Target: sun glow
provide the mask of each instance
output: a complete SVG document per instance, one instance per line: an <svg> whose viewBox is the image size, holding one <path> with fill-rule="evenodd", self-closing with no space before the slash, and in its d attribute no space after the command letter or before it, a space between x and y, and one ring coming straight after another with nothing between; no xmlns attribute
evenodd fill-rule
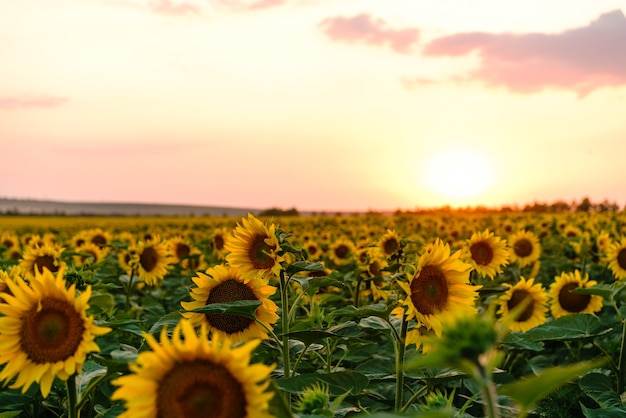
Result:
<svg viewBox="0 0 626 418"><path fill-rule="evenodd" d="M475 200L492 186L494 178L492 166L486 155L476 150L467 148L445 149L431 157L426 167L426 178L428 187L442 197L447 199L454 204L480 204Z"/></svg>

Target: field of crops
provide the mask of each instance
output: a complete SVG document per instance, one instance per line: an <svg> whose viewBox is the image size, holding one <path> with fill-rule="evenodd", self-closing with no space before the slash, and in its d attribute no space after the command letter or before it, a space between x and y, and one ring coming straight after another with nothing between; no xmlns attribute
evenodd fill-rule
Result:
<svg viewBox="0 0 626 418"><path fill-rule="evenodd" d="M613 417L626 416L622 398L626 380L626 214L619 212L518 213L475 214L447 213L259 218L137 217L0 217L0 382L0 417L334 417Z"/></svg>

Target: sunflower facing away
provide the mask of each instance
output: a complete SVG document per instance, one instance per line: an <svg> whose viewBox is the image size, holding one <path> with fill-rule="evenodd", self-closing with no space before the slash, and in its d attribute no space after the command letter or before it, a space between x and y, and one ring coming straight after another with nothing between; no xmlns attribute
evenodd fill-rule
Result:
<svg viewBox="0 0 626 418"><path fill-rule="evenodd" d="M546 313L547 309L546 304L548 296L540 283L534 284L534 277L527 280L522 276L519 282L510 288L501 296L499 306L498 313L502 319L506 318L511 312L523 302L527 304L517 318L510 323L509 328L513 331L524 332L536 326L543 324L546 320ZM528 300L528 302L523 301Z"/></svg>
<svg viewBox="0 0 626 418"><path fill-rule="evenodd" d="M223 303L244 300L257 300L262 303L255 312L258 321L262 322L268 328L278 320L277 306L269 297L276 292L276 287L268 285L261 277L251 278L245 278L233 266L218 265L207 270L205 274L198 272L196 277L192 279L197 286L191 289L190 295L194 300L190 302L181 302L182 307L187 310L192 310L213 303ZM195 327L203 324L214 334L218 334L228 337L234 342L244 341L254 338L267 338L267 332L262 325L252 319L233 314L215 313L202 314L204 313L184 312L183 316L188 319Z"/></svg>
<svg viewBox="0 0 626 418"><path fill-rule="evenodd" d="M131 374L120 377L111 382L118 387L112 396L112 400L124 400L126 409L119 418L173 418L180 417L261 418L272 417L267 411L273 392L266 392L269 385L268 377L273 367L261 364L250 364L251 354L261 340L250 341L233 348L218 337L209 341L204 325L199 336L190 321L183 319L176 326L170 341L165 328L160 333L160 345L150 333L144 336L151 350L141 352L134 363L130 365Z"/></svg>
<svg viewBox="0 0 626 418"><path fill-rule="evenodd" d="M533 232L524 230L521 230L510 236L508 240L510 246L512 250L512 262L516 262L520 268L527 266L539 259L541 252L541 248L538 237Z"/></svg>
<svg viewBox="0 0 626 418"><path fill-rule="evenodd" d="M22 393L26 392L32 383L39 383L42 396L47 397L55 377L66 380L72 375L80 372L88 353L99 351L99 346L93 341L95 337L107 333L111 329L94 325L92 317L87 317L86 313L91 292L90 286L77 297L75 284L66 289L66 283L61 274L55 275L47 270L42 274L37 274L31 281L30 287L20 276L5 282L12 294L2 292L0 296L4 301L0 306L0 364L5 365L0 374L0 380L8 382L16 378L11 388L22 388Z"/></svg>
<svg viewBox="0 0 626 418"><path fill-rule="evenodd" d="M403 303L407 306L407 316L409 320L415 318L419 323L432 330L440 337L442 330L442 319L451 316L476 313L475 300L478 295L477 291L480 287L469 284L470 265L459 260L460 251L450 254L450 246L437 238L435 242L429 246L430 251L425 252L420 256L415 274L411 278L408 283L398 282L408 296Z"/></svg>
<svg viewBox="0 0 626 418"><path fill-rule="evenodd" d="M260 273L265 279L270 279L279 275L281 268L280 262L284 259L277 254L281 249L276 235L275 226L272 224L268 227L250 213L248 217L242 219L242 223L234 229L232 235L227 241L225 245L225 250L229 253L225 256L228 263L240 270L242 275L246 278L254 278Z"/></svg>
<svg viewBox="0 0 626 418"><path fill-rule="evenodd" d="M606 259L608 260L608 267L611 271L616 279L621 280L626 279L626 237L615 243L608 248Z"/></svg>
<svg viewBox="0 0 626 418"><path fill-rule="evenodd" d="M550 309L553 317L556 318L570 314L577 313L586 313L593 314L601 310L603 306L603 298L598 295L592 295L572 293L571 291L578 288L589 288L597 283L589 280L586 273L583 279L579 270L573 272L569 273L564 272L560 275L555 277L555 281L551 284L548 294L551 299Z"/></svg>
<svg viewBox="0 0 626 418"><path fill-rule="evenodd" d="M488 277L492 279L498 274L502 273L502 267L506 265L510 257L510 253L505 241L496 236L488 230L481 232L475 232L467 242L465 246L465 253L463 257L464 261L468 262L481 276Z"/></svg>

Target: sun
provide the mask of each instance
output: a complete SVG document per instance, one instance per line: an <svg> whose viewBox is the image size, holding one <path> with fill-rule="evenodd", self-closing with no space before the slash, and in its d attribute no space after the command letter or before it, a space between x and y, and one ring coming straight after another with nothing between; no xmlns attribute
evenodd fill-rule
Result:
<svg viewBox="0 0 626 418"><path fill-rule="evenodd" d="M469 148L447 148L431 156L426 166L426 181L429 188L442 197L447 199L453 203L469 203L492 186L494 178L492 164L486 155L477 150Z"/></svg>

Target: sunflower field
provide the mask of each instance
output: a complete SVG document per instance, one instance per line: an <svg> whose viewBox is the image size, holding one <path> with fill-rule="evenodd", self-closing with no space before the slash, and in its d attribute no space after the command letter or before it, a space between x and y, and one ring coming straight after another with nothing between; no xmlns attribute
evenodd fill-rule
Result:
<svg viewBox="0 0 626 418"><path fill-rule="evenodd" d="M626 412L626 212L494 213L419 213L258 217L70 217L0 216L0 417L251 417L623 417Z"/></svg>

